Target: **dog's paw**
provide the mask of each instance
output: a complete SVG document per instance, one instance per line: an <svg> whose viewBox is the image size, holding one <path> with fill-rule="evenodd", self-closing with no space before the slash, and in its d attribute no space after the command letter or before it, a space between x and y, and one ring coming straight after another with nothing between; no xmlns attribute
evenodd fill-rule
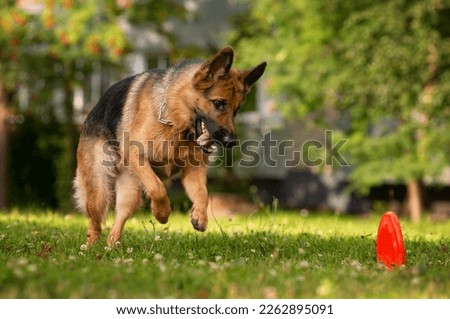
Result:
<svg viewBox="0 0 450 319"><path fill-rule="evenodd" d="M100 235L98 234L87 233L86 236L86 245L89 246L96 244L99 241Z"/></svg>
<svg viewBox="0 0 450 319"><path fill-rule="evenodd" d="M121 235L120 232L118 233L114 230L108 235L107 240L107 246L110 247L116 247L120 246L120 239Z"/></svg>
<svg viewBox="0 0 450 319"><path fill-rule="evenodd" d="M92 223L90 224L86 235L86 245L88 245L88 246L96 244L99 240L101 236L102 229L100 224L94 223L90 222Z"/></svg>
<svg viewBox="0 0 450 319"><path fill-rule="evenodd" d="M202 232L206 230L208 221L206 212L203 212L199 213L193 210L191 213L191 222L195 230L200 231Z"/></svg>
<svg viewBox="0 0 450 319"><path fill-rule="evenodd" d="M159 222L163 224L167 223L171 212L171 209L169 199L166 197L164 197L158 200L153 200L152 198L151 205L151 209L153 214L158 221Z"/></svg>

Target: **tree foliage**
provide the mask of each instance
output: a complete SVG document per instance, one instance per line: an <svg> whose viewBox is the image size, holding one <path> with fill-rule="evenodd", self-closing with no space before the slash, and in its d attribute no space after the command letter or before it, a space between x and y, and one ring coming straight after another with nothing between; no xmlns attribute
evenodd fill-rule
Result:
<svg viewBox="0 0 450 319"><path fill-rule="evenodd" d="M426 179L438 180L445 168L450 166L450 137L448 133L450 122L450 4L447 0L363 0L355 2L342 0L288 1L247 1L249 9L247 16L236 19L236 27L230 36L242 57L238 60L253 59L268 59L269 63L270 90L278 98L280 111L289 117L296 116L300 118L313 113L317 122L321 123L330 109L338 114L339 123L327 123L345 134L349 139L347 151L351 161L353 186L361 191L388 181L400 183Z"/></svg>
<svg viewBox="0 0 450 319"><path fill-rule="evenodd" d="M17 5L18 1L4 1L0 5L0 87L4 87L9 98L9 107L20 113L17 107L20 98L17 93L21 86L26 87L29 101L27 116L36 116L48 124L54 123L56 112L62 113L58 119L63 124L64 130L56 144L52 140L52 145L60 152L52 155L53 165L58 171L55 184L59 206L67 209L71 207L71 182L75 168L75 152L78 136L74 115L73 103L75 87L80 86L89 81L89 77L94 71L94 66L99 64L120 69L125 54L132 50L133 39L129 39L124 27L124 23L144 24L168 35L163 26L164 22L170 17L182 17L184 8L174 1L159 1L153 0L141 1L119 0L45 0ZM63 91L62 102L57 111L55 105L55 93ZM35 140L29 140L30 146L46 147L36 142L40 138L35 135ZM4 143L7 132L0 132ZM34 170L40 169L35 165ZM13 171L11 177L15 176Z"/></svg>

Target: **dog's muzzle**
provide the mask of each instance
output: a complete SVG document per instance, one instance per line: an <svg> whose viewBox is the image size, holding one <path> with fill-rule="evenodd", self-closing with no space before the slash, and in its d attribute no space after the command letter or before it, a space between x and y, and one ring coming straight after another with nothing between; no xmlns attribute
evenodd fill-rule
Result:
<svg viewBox="0 0 450 319"><path fill-rule="evenodd" d="M199 144L201 148L204 153L209 154L216 150L217 146L213 144L217 144L225 148L231 148L237 144L237 138L235 134L228 131L221 127L217 126L215 122L209 118L204 116L198 115L194 121L195 131L195 141Z"/></svg>
<svg viewBox="0 0 450 319"><path fill-rule="evenodd" d="M222 145L226 148L231 148L237 145L237 139L235 134L231 133L225 133L225 135L223 135L222 141L223 141Z"/></svg>

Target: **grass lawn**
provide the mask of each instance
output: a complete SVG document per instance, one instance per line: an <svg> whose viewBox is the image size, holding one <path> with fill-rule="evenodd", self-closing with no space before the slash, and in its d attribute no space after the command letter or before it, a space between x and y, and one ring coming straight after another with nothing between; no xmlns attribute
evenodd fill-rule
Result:
<svg viewBox="0 0 450 319"><path fill-rule="evenodd" d="M305 298L450 298L450 222L435 224L428 220L416 225L401 219L407 253L407 266L390 272L377 265L375 251L376 234L380 215L367 218L327 215L300 216L297 212L259 212L249 216L242 216L232 219L210 219L209 228L205 233L198 233L192 229L187 215L174 213L166 226L154 223L149 213L136 215L127 223L120 247L112 248L105 247L105 233L101 244L88 248L84 246L87 219L82 214L64 215L40 211L23 211L0 212L0 298ZM109 218L107 228L113 222Z"/></svg>

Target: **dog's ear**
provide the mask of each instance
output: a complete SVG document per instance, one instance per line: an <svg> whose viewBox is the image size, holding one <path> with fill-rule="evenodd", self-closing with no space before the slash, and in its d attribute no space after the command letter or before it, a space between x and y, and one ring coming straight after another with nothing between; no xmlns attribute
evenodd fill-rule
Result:
<svg viewBox="0 0 450 319"><path fill-rule="evenodd" d="M197 72L194 77L194 83L196 87L207 87L209 83L215 80L228 74L232 66L234 53L232 47L225 47L218 52L211 58L203 64Z"/></svg>
<svg viewBox="0 0 450 319"><path fill-rule="evenodd" d="M244 71L244 84L247 89L249 89L263 74L268 63L264 62L251 69Z"/></svg>
<svg viewBox="0 0 450 319"><path fill-rule="evenodd" d="M232 47L225 47L218 52L210 59L206 62L206 66L211 74L219 76L222 76L227 74L232 66L234 53Z"/></svg>

